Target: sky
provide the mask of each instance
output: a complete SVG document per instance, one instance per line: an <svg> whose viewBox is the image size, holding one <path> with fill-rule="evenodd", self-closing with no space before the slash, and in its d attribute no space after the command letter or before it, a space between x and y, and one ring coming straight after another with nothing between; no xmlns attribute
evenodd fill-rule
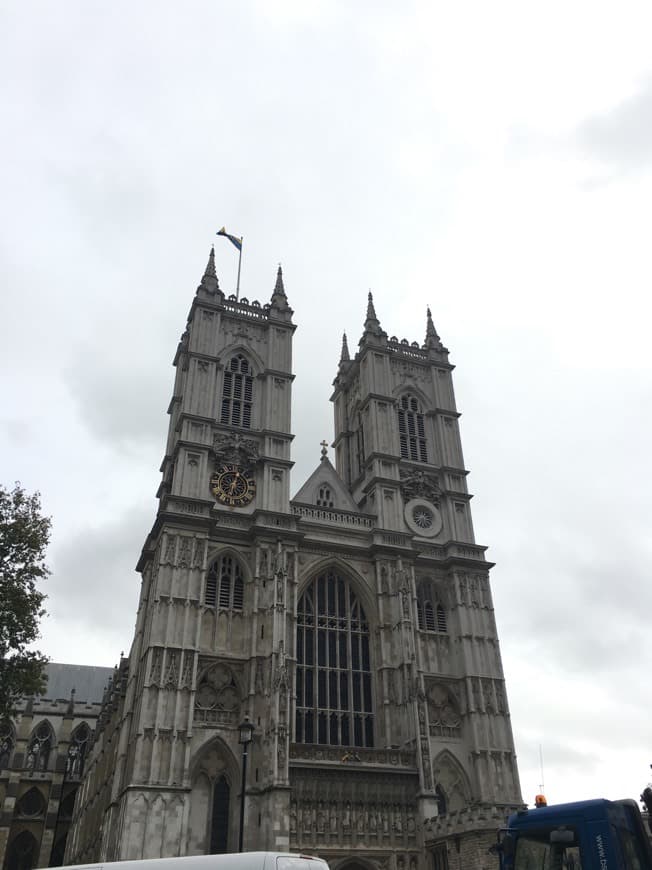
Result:
<svg viewBox="0 0 652 870"><path fill-rule="evenodd" d="M268 302L280 261L294 318L294 492L319 461L321 439L334 437L330 396L344 330L356 349L371 289L379 321L388 334L423 342L427 305L451 355L477 541L488 546L492 585L524 799L531 804L543 781L549 802L598 797L637 797L651 777L650 709L652 564L652 366L650 361L652 178L652 8L648 2L469 2L257 0L186 2L1 2L0 7L0 190L1 357L0 483L40 490L44 511L53 517L47 609L39 647L55 661L112 666L132 642L139 580L134 567L154 517L174 374L171 361L213 242L222 289L235 290L238 253L214 233L222 226L244 238L241 295Z"/></svg>

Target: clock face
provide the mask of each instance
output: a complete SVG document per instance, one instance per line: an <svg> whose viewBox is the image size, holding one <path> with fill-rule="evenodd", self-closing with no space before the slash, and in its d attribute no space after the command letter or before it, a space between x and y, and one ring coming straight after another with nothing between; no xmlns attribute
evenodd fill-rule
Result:
<svg viewBox="0 0 652 870"><path fill-rule="evenodd" d="M210 489L217 501L225 505L236 507L248 505L255 498L256 485L253 476L238 465L224 465L217 469L210 479Z"/></svg>

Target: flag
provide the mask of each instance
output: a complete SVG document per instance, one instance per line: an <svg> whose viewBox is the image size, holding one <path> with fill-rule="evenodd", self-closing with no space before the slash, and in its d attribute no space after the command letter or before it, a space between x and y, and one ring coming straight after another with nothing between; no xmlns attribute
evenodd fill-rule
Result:
<svg viewBox="0 0 652 870"><path fill-rule="evenodd" d="M242 246L242 239L235 236L227 233L224 226L216 233L229 239L234 246L241 252Z"/></svg>

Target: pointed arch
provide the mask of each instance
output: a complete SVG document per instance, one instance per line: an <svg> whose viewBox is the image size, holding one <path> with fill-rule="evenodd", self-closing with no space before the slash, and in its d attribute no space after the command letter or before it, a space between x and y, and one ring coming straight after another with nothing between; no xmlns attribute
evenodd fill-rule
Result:
<svg viewBox="0 0 652 870"><path fill-rule="evenodd" d="M223 352L222 357L223 366L219 413L218 418L221 424L244 429L252 429L252 413L254 402L254 393L255 367L251 361L253 356L250 348L233 349L229 352Z"/></svg>
<svg viewBox="0 0 652 870"><path fill-rule="evenodd" d="M81 778L84 768L85 760L90 747L92 733L90 728L86 722L82 722L73 732L70 739L66 763L66 779L77 779Z"/></svg>
<svg viewBox="0 0 652 870"><path fill-rule="evenodd" d="M401 458L424 463L428 462L425 409L426 405L419 397L416 390L411 387L397 396L397 408L399 443Z"/></svg>
<svg viewBox="0 0 652 870"><path fill-rule="evenodd" d="M371 634L365 606L348 571L341 571L331 561L330 565L312 573L301 594L297 610L297 644L295 741L299 743L335 745L349 747L374 747L374 723L371 648Z"/></svg>
<svg viewBox="0 0 652 870"><path fill-rule="evenodd" d="M12 839L9 845L7 852L6 866L12 868L12 870L31 870L37 865L38 855L38 844L36 839L32 833L27 830L23 830Z"/></svg>
<svg viewBox="0 0 652 870"><path fill-rule="evenodd" d="M247 345L240 341L236 341L226 346L221 350L217 361L226 367L234 355L240 354L248 358L254 371L260 373L264 372L266 367L263 358L251 346Z"/></svg>
<svg viewBox="0 0 652 870"><path fill-rule="evenodd" d="M45 813L47 804L44 795L38 787L32 786L20 796L16 804L16 814L21 817L31 818L42 817Z"/></svg>
<svg viewBox="0 0 652 870"><path fill-rule="evenodd" d="M51 724L48 720L43 720L35 726L29 739L25 762L25 766L28 770L39 771L44 771L48 769L50 760L53 755L52 751L56 744L55 734Z"/></svg>
<svg viewBox="0 0 652 870"><path fill-rule="evenodd" d="M298 596L300 597L308 586L317 575L331 569L348 578L358 598L361 602L371 624L375 626L375 607L376 603L375 590L370 589L368 580L343 559L337 556L325 556L312 563L299 581Z"/></svg>
<svg viewBox="0 0 652 870"><path fill-rule="evenodd" d="M203 602L205 606L225 610L242 612L244 608L244 600L245 578L248 573L245 565L239 553L231 548L226 548L210 556L206 573L203 596Z"/></svg>
<svg viewBox="0 0 652 870"><path fill-rule="evenodd" d="M433 762L433 770L436 786L439 786L445 802L446 809L448 813L464 809L472 800L472 791L469 778L463 766L457 757L450 750L444 749L436 756Z"/></svg>
<svg viewBox="0 0 652 870"><path fill-rule="evenodd" d="M187 854L212 854L232 850L236 847L238 828L238 802L235 798L241 786L241 769L228 745L219 737L214 737L199 748L191 762L191 791Z"/></svg>
<svg viewBox="0 0 652 870"><path fill-rule="evenodd" d="M16 740L15 732L12 722L6 721L0 724L0 770L9 768Z"/></svg>

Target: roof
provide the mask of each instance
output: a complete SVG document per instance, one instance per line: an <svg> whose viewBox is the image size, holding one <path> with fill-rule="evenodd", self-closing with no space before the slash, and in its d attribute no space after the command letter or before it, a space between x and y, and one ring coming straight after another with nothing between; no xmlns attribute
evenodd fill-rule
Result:
<svg viewBox="0 0 652 870"><path fill-rule="evenodd" d="M73 688L75 691L75 702L97 703L101 702L107 683L114 673L114 668L49 662L45 668L47 680L47 688L42 698L49 700L69 700Z"/></svg>

